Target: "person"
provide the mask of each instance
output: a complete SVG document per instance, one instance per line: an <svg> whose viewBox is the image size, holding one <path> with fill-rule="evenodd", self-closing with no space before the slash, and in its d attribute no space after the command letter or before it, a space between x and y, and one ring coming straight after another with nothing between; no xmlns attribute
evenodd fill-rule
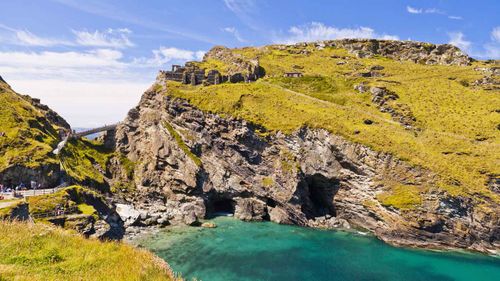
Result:
<svg viewBox="0 0 500 281"><path fill-rule="evenodd" d="M4 192L4 188L3 184L0 184L0 193L3 193Z"/></svg>
<svg viewBox="0 0 500 281"><path fill-rule="evenodd" d="M30 184L31 188L31 189L35 190L36 189L36 185L37 185L36 181L31 180Z"/></svg>

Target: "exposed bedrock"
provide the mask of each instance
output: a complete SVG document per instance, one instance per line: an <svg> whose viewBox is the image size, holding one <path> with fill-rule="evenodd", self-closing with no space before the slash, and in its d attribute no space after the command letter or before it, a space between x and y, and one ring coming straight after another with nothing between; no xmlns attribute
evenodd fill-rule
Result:
<svg viewBox="0 0 500 281"><path fill-rule="evenodd" d="M421 168L412 166L388 154L374 151L365 146L357 144L323 130L303 128L289 135L280 133L272 134L264 138L255 133L257 127L243 120L225 118L198 110L184 100L171 98L155 91L153 86L143 96L138 106L130 111L125 121L116 130L116 149L135 164L135 194L123 195L139 209L153 209L171 222L180 222L192 225L197 224L199 220L218 212L229 212L243 220L269 220L279 223L328 228L340 227L344 228L357 227L369 230L380 238L393 244L439 248L448 247L458 247L483 251L498 250L500 237L498 208L488 211L483 208L476 208L476 203L461 197L452 197L436 188L428 188L422 195L422 204L411 209L401 210L388 206L383 206L377 199L377 195L388 187L383 184L388 181L421 186L433 186L437 176Z"/></svg>

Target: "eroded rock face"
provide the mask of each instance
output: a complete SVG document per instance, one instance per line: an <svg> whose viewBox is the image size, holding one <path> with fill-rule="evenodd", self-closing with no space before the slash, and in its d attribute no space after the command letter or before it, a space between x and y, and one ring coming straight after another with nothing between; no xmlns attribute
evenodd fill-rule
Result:
<svg viewBox="0 0 500 281"><path fill-rule="evenodd" d="M437 45L428 43L409 41L382 40L368 39L343 39L341 40L334 40L317 43L327 46L333 46L339 48L345 48L351 53L361 58L366 57L371 57L375 55L379 55L391 58L396 60L409 61L425 64L462 65L469 65L472 59L455 46L448 44Z"/></svg>
<svg viewBox="0 0 500 281"><path fill-rule="evenodd" d="M436 176L421 168L410 166L388 154L374 151L362 145L353 143L326 131L303 128L290 135L273 134L264 139L255 134L256 127L243 120L224 118L198 110L184 100L172 98L156 92L153 87L143 95L139 105L130 111L125 121L116 130L116 149L136 164L134 177L138 192L129 198L137 208L164 208L163 214L172 222L176 221L191 225L215 212L232 212L237 217L244 220L269 220L279 223L316 227L338 228L359 227L369 230L382 239L394 244L429 247L459 247L483 251L499 249L499 208L487 211L483 208L476 208L476 203L462 197L451 197L439 190L431 188L422 194L422 205L413 209L403 210L381 205L376 195L384 190L383 179L416 185L434 186Z"/></svg>

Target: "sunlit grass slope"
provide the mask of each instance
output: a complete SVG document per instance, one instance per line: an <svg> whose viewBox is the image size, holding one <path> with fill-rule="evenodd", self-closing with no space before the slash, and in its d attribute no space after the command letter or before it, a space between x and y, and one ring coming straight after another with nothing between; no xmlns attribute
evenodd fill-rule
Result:
<svg viewBox="0 0 500 281"><path fill-rule="evenodd" d="M166 94L187 99L192 104L203 110L221 114L239 117L263 126L268 130L290 133L303 126L322 128L351 140L368 146L378 151L388 152L412 164L427 168L438 176L436 186L420 188L422 192L434 188L446 191L451 195L472 196L480 202L487 201L500 202L500 196L487 188L488 175L500 174L500 131L497 127L500 123L500 92L488 91L471 84L484 75L473 68L486 65L484 62L473 62L471 66L422 65L410 62L403 62L381 57L367 58L356 58L342 49L329 48L317 49L310 45L305 47L289 46L271 46L259 48L234 49L233 52L249 59L258 57L260 64L266 71L266 77L253 83L224 84L209 86L190 86L172 82L167 83ZM386 113L381 112L372 101L372 96L369 92L361 93L355 90L353 86L363 82L370 86L385 87L400 96L390 104L397 110L414 115L416 120L414 129L407 129ZM383 66L382 77L363 77L357 74L369 71L372 66ZM301 78L284 78L283 73L298 70L305 75ZM395 189L392 194L409 194L399 185L392 185ZM381 196L392 202L399 198ZM374 121L372 125L364 124L367 119ZM300 50L306 50L308 54L300 54Z"/></svg>
<svg viewBox="0 0 500 281"><path fill-rule="evenodd" d="M29 224L13 222L0 222L0 280L118 280L176 280L167 264L147 251L134 248L128 245L117 242L102 242L98 240L88 239L61 229L40 224Z"/></svg>
<svg viewBox="0 0 500 281"><path fill-rule="evenodd" d="M21 96L13 92L11 88L6 84L0 81L0 171L12 165L21 165L32 168L38 167L44 164L53 163L57 162L54 157L50 155L52 148L58 141L57 129L46 121L40 112L25 99Z"/></svg>

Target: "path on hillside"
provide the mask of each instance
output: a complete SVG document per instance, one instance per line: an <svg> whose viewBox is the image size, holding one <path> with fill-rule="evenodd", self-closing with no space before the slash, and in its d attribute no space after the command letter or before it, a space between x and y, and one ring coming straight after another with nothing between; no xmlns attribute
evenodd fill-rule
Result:
<svg viewBox="0 0 500 281"><path fill-rule="evenodd" d="M345 110L358 112L358 113L370 116L371 117L380 121L388 123L393 125L397 125L400 126L401 124L395 121L386 119L384 118L369 112L350 107L349 106L341 105L328 101L313 97L309 95L299 92L283 87L279 85L273 84L266 81L261 81L261 83L263 83L269 86L274 87L292 94L308 99L312 100L319 103L338 108Z"/></svg>
<svg viewBox="0 0 500 281"><path fill-rule="evenodd" d="M340 105L329 101L316 98L306 94L289 89L283 87L279 85L273 84L266 81L261 81L260 83L266 84L266 85L277 88L295 95L318 102L319 103L339 108L345 110L354 111L361 114L367 115L373 118L378 120L389 124L401 126L401 124L395 121L386 119L382 117L372 113L364 111L344 105ZM475 140L454 133L437 131L425 127L424 131L426 131L456 139L470 142L474 142ZM474 144L478 145L482 145L500 147L500 144L491 143L475 142Z"/></svg>
<svg viewBox="0 0 500 281"><path fill-rule="evenodd" d="M10 207L10 206L15 204L20 200L10 200L8 201L0 201L0 209Z"/></svg>

